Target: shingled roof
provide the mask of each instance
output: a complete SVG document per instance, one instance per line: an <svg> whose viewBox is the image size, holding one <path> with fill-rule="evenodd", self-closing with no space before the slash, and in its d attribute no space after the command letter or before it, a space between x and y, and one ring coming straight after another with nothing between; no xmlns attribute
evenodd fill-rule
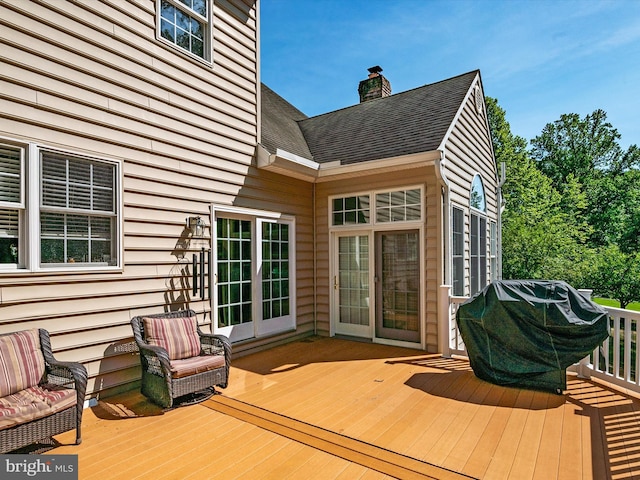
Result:
<svg viewBox="0 0 640 480"><path fill-rule="evenodd" d="M459 76L386 97L368 101L340 110L309 118L265 86L262 91L262 143L272 153L279 148L319 163L339 161L342 165L432 151L439 147L474 80L479 73L477 70Z"/></svg>
<svg viewBox="0 0 640 480"><path fill-rule="evenodd" d="M262 83L261 96L262 119L261 138L261 144L271 153L275 153L278 148L302 157L309 159L313 158L305 139L299 127L298 122L308 117Z"/></svg>

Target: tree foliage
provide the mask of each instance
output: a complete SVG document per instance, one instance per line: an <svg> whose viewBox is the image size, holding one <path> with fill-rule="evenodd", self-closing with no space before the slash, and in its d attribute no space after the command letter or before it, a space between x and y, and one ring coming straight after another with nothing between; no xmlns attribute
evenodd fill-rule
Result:
<svg viewBox="0 0 640 480"><path fill-rule="evenodd" d="M630 303L640 299L640 254L636 252L632 253L626 253L621 251L617 245L611 245L600 249L596 258L596 266L592 279L593 284L592 288L601 296L613 298L619 301L621 308L625 308Z"/></svg>
<svg viewBox="0 0 640 480"><path fill-rule="evenodd" d="M496 161L506 165L506 180L502 189L505 205L502 234L503 278L562 279L579 288L593 288L597 294L618 299L623 307L633 300L640 300L640 169L640 151L634 144L625 151L619 145L620 134L607 120L606 112L599 109L581 119L577 114L562 115L560 119L546 125L541 134L531 141L532 148L528 152L526 140L512 134L504 111L495 99L487 98L487 109Z"/></svg>
<svg viewBox="0 0 640 480"><path fill-rule="evenodd" d="M497 162L506 164L506 179L501 191L506 207L502 217L502 240L503 278L512 279L561 279L573 284L582 282L584 274L580 264L576 260L585 256L584 240L586 236L587 226L580 216L567 213L565 203L571 203L578 209L585 208L586 201L578 183L570 175L567 195L563 197L553 185L551 179L538 169L535 162L527 153L525 140L512 134L504 112L495 99L487 98L487 110Z"/></svg>

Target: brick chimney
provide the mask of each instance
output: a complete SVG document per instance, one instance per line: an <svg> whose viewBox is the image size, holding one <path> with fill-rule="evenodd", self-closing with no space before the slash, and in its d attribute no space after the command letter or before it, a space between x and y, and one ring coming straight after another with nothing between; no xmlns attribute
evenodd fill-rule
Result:
<svg viewBox="0 0 640 480"><path fill-rule="evenodd" d="M375 66L368 69L369 73L368 78L360 82L358 88L360 99L360 103L373 99L386 97L391 95L391 86L389 81L381 74L382 70L381 66Z"/></svg>

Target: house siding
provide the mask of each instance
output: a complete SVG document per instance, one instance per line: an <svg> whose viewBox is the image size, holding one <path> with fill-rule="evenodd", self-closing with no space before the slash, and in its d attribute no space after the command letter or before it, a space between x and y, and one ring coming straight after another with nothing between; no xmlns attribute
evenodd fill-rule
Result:
<svg viewBox="0 0 640 480"><path fill-rule="evenodd" d="M82 0L72 2L7 0L0 3L0 138L22 141L122 162L123 269L117 272L76 272L70 273L13 271L0 273L0 332L43 327L51 332L53 348L58 358L83 362L89 371L88 394L132 388L139 377L139 361L131 346L131 316L179 308L194 308L202 325L212 322L209 302L191 298L190 254L210 245L208 229L205 238L188 241L184 227L186 216L200 215L209 222L211 204L232 205L279 212L296 216L298 308L298 330L271 338L271 342L313 332L313 274L312 189L308 184L253 168L258 126L258 34L256 5L252 1L216 0L213 4L213 65L203 63L155 39L155 0L102 1ZM244 343L235 349L239 354L266 343L265 339Z"/></svg>
<svg viewBox="0 0 640 480"><path fill-rule="evenodd" d="M445 156L446 174L450 187L450 204L462 208L465 214L465 295L470 294L469 286L470 266L469 262L470 242L469 226L470 218L470 193L471 185L476 174L480 174L484 185L486 204L487 230L487 261L490 253L490 221L497 222L498 218L498 177L491 142L489 129L486 120L486 110L483 109L482 114L477 113L472 93L466 100L462 108L459 116L446 140L444 147ZM490 278L490 262L487 264L487 278ZM474 85L471 90L473 94Z"/></svg>
<svg viewBox="0 0 640 480"><path fill-rule="evenodd" d="M438 348L437 339L437 292L439 284L438 278L440 249L439 234L439 206L440 190L433 165L420 168L390 172L379 175L370 175L342 180L318 183L316 193L317 232L316 237L317 261L317 334L328 336L331 331L330 319L331 311L330 301L332 284L329 252L331 239L329 223L329 198L335 195L349 195L363 191L400 189L421 184L424 188L425 216L423 229L424 239L424 264L425 294L422 306L425 312L426 326L426 349L431 352L436 352Z"/></svg>

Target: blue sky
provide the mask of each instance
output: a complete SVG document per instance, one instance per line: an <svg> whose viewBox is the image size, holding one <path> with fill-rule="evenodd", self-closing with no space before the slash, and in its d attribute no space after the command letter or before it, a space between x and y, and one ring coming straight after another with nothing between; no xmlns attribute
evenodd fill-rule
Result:
<svg viewBox="0 0 640 480"><path fill-rule="evenodd" d="M640 0L528 0L262 0L261 5L261 80L310 117L358 103L357 84L368 75L367 68L380 64L396 93L438 81L480 68L486 95L496 98L505 111L513 133L529 140L540 134L545 125L558 119L563 113L576 113L583 117L598 108L607 111L608 120L620 133L623 148L640 143Z"/></svg>

